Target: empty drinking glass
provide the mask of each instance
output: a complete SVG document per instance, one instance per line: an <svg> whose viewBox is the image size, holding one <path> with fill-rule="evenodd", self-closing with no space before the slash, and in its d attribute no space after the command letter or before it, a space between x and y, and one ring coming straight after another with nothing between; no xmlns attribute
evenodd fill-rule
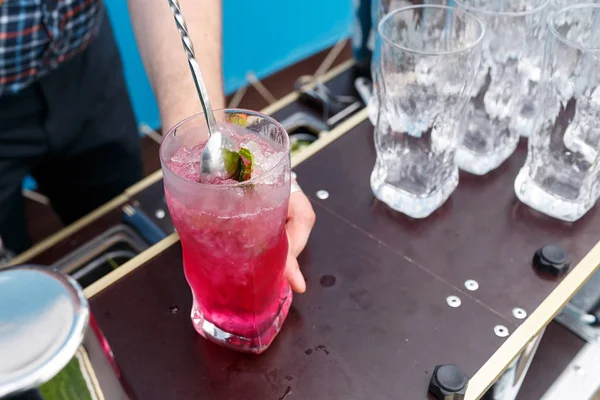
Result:
<svg viewBox="0 0 600 400"><path fill-rule="evenodd" d="M457 153L457 161L460 168L474 174L483 175L501 165L515 150L521 134L526 135L531 129L536 110L535 101L538 90L546 17L550 0L456 0L456 6L471 11L481 18L487 28L483 43L483 58L481 66L476 76L475 89L462 120L461 129L464 133L463 141Z"/></svg>
<svg viewBox="0 0 600 400"><path fill-rule="evenodd" d="M545 47L540 98L540 111L530 138L528 157L515 182L515 191L521 201L535 209L556 218L568 221L574 221L580 218L594 205L600 194L600 45L600 4L585 4L567 7L553 14L549 22L549 32Z"/></svg>
<svg viewBox="0 0 600 400"><path fill-rule="evenodd" d="M392 10L413 5L410 0L372 0L372 9L371 9L375 46L371 64L371 74L373 89L372 95L367 105L368 112L368 116L372 124L375 125L379 114L379 103L377 94L378 80L380 66L377 60L378 60L377 51L382 47L377 44L380 38L378 32L378 27L379 23L384 16Z"/></svg>
<svg viewBox="0 0 600 400"><path fill-rule="evenodd" d="M422 5L402 8L393 11L383 18L379 25L379 48L376 52L380 73L377 93L380 104L380 114L375 129L375 141L377 153L377 161L371 176L371 187L376 197L394 209L415 218L425 218L443 204L458 185L458 168L455 162L455 153L460 139L457 122L470 95L472 77L479 65L481 57L481 43L484 33L483 23L475 16L465 11L437 5Z"/></svg>
<svg viewBox="0 0 600 400"><path fill-rule="evenodd" d="M416 5L450 5L454 0L372 0L371 10L372 22L374 28L372 32L374 33L373 42L375 43L374 52L377 52L379 36L377 27L382 18L391 11L401 8ZM379 114L379 103L377 93L379 69L378 56L373 54L371 65L371 75L373 88L373 92L367 105L369 119L374 126L377 122Z"/></svg>

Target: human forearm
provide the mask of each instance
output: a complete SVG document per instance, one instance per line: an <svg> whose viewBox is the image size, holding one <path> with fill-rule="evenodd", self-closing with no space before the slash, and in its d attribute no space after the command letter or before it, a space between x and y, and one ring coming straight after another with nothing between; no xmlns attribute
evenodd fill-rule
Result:
<svg viewBox="0 0 600 400"><path fill-rule="evenodd" d="M129 0L130 13L140 52L159 105L163 128L168 129L179 121L202 110L190 72L185 53L167 0ZM222 84L221 27L221 0L179 0L195 49L196 54L211 100L213 108L221 108L225 105Z"/></svg>

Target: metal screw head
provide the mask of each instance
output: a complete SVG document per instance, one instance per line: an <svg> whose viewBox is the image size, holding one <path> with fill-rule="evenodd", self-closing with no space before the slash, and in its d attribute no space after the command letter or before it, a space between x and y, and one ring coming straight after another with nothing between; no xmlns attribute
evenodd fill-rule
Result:
<svg viewBox="0 0 600 400"><path fill-rule="evenodd" d="M446 300L447 303L450 307L455 308L459 307L461 305L461 301L459 297L452 295L450 296L448 296Z"/></svg>
<svg viewBox="0 0 600 400"><path fill-rule="evenodd" d="M325 190L320 190L318 191L317 191L316 195L319 199L324 200L328 198L329 197L329 193Z"/></svg>
<svg viewBox="0 0 600 400"><path fill-rule="evenodd" d="M464 284L465 288L471 291L475 291L478 290L479 286L478 282L474 280L470 279L468 280L466 280Z"/></svg>
<svg viewBox="0 0 600 400"><path fill-rule="evenodd" d="M165 211L162 209L158 209L157 211L156 209L155 215L157 219L163 219L166 215Z"/></svg>
<svg viewBox="0 0 600 400"><path fill-rule="evenodd" d="M525 319L527 316L527 314L525 310L517 307L518 308L514 308L512 311L513 316L518 319Z"/></svg>
<svg viewBox="0 0 600 400"><path fill-rule="evenodd" d="M494 333L499 337L503 338L508 336L509 335L509 331L508 328L502 325L498 325L494 327Z"/></svg>

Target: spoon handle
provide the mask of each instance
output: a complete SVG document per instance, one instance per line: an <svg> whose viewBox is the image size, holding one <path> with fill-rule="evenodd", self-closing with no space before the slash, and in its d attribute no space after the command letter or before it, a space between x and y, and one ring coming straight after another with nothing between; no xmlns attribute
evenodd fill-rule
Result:
<svg viewBox="0 0 600 400"><path fill-rule="evenodd" d="M210 136L217 131L217 125L210 103L209 97L202 76L199 65L196 59L193 44L189 34L188 29L179 4L179 0L168 0L172 12L179 32L192 74L193 79L202 105L209 130Z"/></svg>

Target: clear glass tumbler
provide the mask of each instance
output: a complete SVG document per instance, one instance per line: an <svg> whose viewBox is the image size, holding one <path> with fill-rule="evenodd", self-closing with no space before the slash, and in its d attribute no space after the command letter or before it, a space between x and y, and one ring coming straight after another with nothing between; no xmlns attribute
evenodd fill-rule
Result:
<svg viewBox="0 0 600 400"><path fill-rule="evenodd" d="M535 118L541 64L546 28L546 21L550 0L455 0L456 6L474 13L484 21L486 32L483 42L483 59L475 80L475 90L461 122L461 129L464 134L463 141L457 153L457 162L461 169L474 174L483 175L496 168L512 155L517 146L520 136L528 136Z"/></svg>
<svg viewBox="0 0 600 400"><path fill-rule="evenodd" d="M401 8L416 5L452 5L452 0L372 0L371 10L374 38L374 52L371 65L371 74L373 89L373 93L367 105L368 112L368 116L372 124L376 125L379 114L379 103L377 93L379 70L379 64L377 61L378 57L376 53L379 47L376 42L380 39L377 28L382 18L391 11Z"/></svg>
<svg viewBox="0 0 600 400"><path fill-rule="evenodd" d="M377 52L381 47L378 43L380 37L378 31L378 27L379 23L384 16L392 10L413 5L410 0L372 0L371 10L374 38L375 43L373 53L371 65L371 76L373 89L373 93L367 105L368 115L369 119L374 126L376 125L379 114L379 103L377 93L379 85L380 65L377 60L379 59Z"/></svg>
<svg viewBox="0 0 600 400"><path fill-rule="evenodd" d="M432 5L423 5L396 9L383 18L379 25L380 42L377 54L380 71L378 92L381 114L375 128L375 142L377 153L377 160L371 176L371 187L376 197L394 209L414 218L425 218L443 204L458 185L458 168L455 162L455 154L460 138L457 122L470 96L471 81L481 59L481 43L484 33L483 23L474 14L444 6Z"/></svg>
<svg viewBox="0 0 600 400"><path fill-rule="evenodd" d="M522 202L539 211L556 218L567 221L574 221L582 217L595 203L599 197L600 175L600 4L585 4L567 7L554 14L549 21L549 33L545 45L540 98L540 111L530 138L527 159L515 182L515 192Z"/></svg>
<svg viewBox="0 0 600 400"><path fill-rule="evenodd" d="M228 181L217 184L198 183L202 149L209 135L203 115L194 116L178 124L165 135L160 150L166 197L169 211L181 241L184 271L193 295L191 317L193 325L200 335L221 345L245 352L260 353L268 347L279 331L287 315L292 299L290 287L284 276L284 270L288 248L285 226L290 189L290 163L288 134L280 124L268 116L245 110L220 110L214 112L220 129L229 134L234 143L251 151L253 160L253 177L245 182Z"/></svg>

